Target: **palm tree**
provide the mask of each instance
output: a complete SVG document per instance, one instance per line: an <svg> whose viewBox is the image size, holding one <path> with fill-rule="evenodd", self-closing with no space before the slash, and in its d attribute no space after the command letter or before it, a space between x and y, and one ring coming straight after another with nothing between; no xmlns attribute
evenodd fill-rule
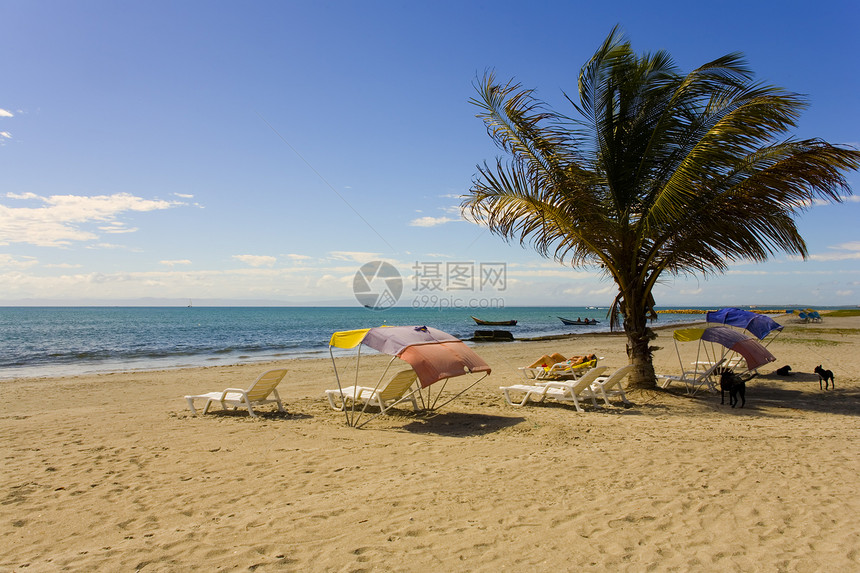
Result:
<svg viewBox="0 0 860 573"><path fill-rule="evenodd" d="M801 96L755 81L740 54L728 54L682 76L664 51L637 57L615 28L579 74L579 104L564 93L578 117L572 118L553 111L530 91L511 81L502 86L490 72L474 83L479 96L469 100L479 107L489 135L508 156L491 166L483 162L460 208L504 239L532 245L539 254L575 268L599 268L615 282L619 291L610 312L614 328L622 317L629 357L634 366L632 385L641 388L656 388L650 341L656 338L647 321L654 318L652 289L662 275L714 275L724 272L733 260L763 261L778 250L806 257L807 249L792 216L810 206L813 198L840 201L843 194L850 194L843 172L860 168L860 151L833 145L819 139L797 140L785 136L806 104Z"/></svg>

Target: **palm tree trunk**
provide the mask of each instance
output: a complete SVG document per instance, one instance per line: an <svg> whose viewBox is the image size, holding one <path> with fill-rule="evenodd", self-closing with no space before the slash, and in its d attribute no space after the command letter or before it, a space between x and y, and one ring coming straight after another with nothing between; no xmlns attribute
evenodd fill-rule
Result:
<svg viewBox="0 0 860 573"><path fill-rule="evenodd" d="M627 353L629 358L634 366L630 379L630 388L655 390L657 386L652 357L652 349L649 343L657 336L647 325L647 313L643 303L636 301L625 300L624 329L627 336Z"/></svg>

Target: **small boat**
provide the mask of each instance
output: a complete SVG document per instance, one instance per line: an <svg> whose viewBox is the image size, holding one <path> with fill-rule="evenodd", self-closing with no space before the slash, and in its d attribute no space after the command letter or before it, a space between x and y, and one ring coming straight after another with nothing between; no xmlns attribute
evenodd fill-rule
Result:
<svg viewBox="0 0 860 573"><path fill-rule="evenodd" d="M579 318L575 320L567 319L559 316L558 318L566 325L595 325L600 322L595 319L583 319L585 320Z"/></svg>
<svg viewBox="0 0 860 573"><path fill-rule="evenodd" d="M491 326L514 326L518 323L516 320L498 321L487 321L471 316L471 317L478 325Z"/></svg>

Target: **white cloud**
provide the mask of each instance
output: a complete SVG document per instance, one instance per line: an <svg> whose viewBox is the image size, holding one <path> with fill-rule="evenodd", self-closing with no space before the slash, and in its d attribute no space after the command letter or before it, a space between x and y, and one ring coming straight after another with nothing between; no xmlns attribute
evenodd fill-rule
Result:
<svg viewBox="0 0 860 573"><path fill-rule="evenodd" d="M742 275L763 276L783 274L788 274L784 272L774 272L762 270L748 270L744 271L738 270L729 270L724 274L729 275Z"/></svg>
<svg viewBox="0 0 860 573"><path fill-rule="evenodd" d="M533 269L521 270L514 269L509 266L507 269L507 275L528 278L532 277L537 278L550 278L579 279L592 279L601 276L600 273L581 271L575 271L571 269L555 269L537 270Z"/></svg>
<svg viewBox="0 0 860 573"><path fill-rule="evenodd" d="M10 112L4 109L0 108L0 117L13 117L13 114Z"/></svg>
<svg viewBox="0 0 860 573"><path fill-rule="evenodd" d="M234 255L233 258L253 267L272 266L276 263L276 258L271 256L257 255Z"/></svg>
<svg viewBox="0 0 860 573"><path fill-rule="evenodd" d="M107 233L112 234L119 234L136 232L139 228L132 228L126 227L124 223L116 221L114 221L107 225L98 227L100 231L101 230Z"/></svg>
<svg viewBox="0 0 860 573"><path fill-rule="evenodd" d="M835 261L860 259L860 241L854 241L831 246L827 247L837 252L818 254L810 254L808 259L818 261Z"/></svg>
<svg viewBox="0 0 860 573"><path fill-rule="evenodd" d="M333 260L351 261L363 263L375 260L380 260L380 254L372 252L335 251L333 251L328 254Z"/></svg>
<svg viewBox="0 0 860 573"><path fill-rule="evenodd" d="M49 268L68 269L82 268L83 265L79 264L63 263L57 264L49 264L45 265L45 268Z"/></svg>
<svg viewBox="0 0 860 573"><path fill-rule="evenodd" d="M613 283L597 289L593 289L588 292L589 295L615 295L618 291L618 287Z"/></svg>
<svg viewBox="0 0 860 573"><path fill-rule="evenodd" d="M0 269L0 297L5 300L38 299L81 299L106 301L156 297L186 300L191 296L196 300L211 298L243 300L259 298L270 300L354 300L351 288L352 273L347 281L339 274L331 274L332 280L317 280L303 271L277 268L241 268L198 271L179 270L103 273L94 272L70 273L52 276L31 274L15 269Z"/></svg>
<svg viewBox="0 0 860 573"><path fill-rule="evenodd" d="M59 195L44 197L31 193L19 194L7 193L6 198L14 200L35 201L37 206L24 206L16 207L0 204L0 246L12 243L26 243L38 246L58 247L65 246L77 241L89 241L99 238L94 232L81 227L94 223L106 223L100 230L111 233L133 232L114 219L125 212L144 212L167 209L184 203L146 199L126 193L93 196Z"/></svg>
<svg viewBox="0 0 860 573"><path fill-rule="evenodd" d="M106 249L127 250L133 252L141 252L140 248L130 248L124 245L111 243L100 242L86 246L87 249Z"/></svg>
<svg viewBox="0 0 860 573"><path fill-rule="evenodd" d="M171 268L178 265L187 265L191 264L191 261L187 259L183 259L181 260L163 260L159 263L166 266L171 267Z"/></svg>
<svg viewBox="0 0 860 573"><path fill-rule="evenodd" d="M25 268L37 265L38 261L32 257L27 257L17 258L7 254L0 254L0 268L7 268L18 269Z"/></svg>
<svg viewBox="0 0 860 573"><path fill-rule="evenodd" d="M839 290L834 293L838 296L851 296L855 293L854 292L853 290Z"/></svg>
<svg viewBox="0 0 860 573"><path fill-rule="evenodd" d="M819 198L812 199L814 200L799 203L803 207L817 207L838 204L831 200ZM839 197L840 200L845 203L853 203L860 202L860 195L844 195Z"/></svg>
<svg viewBox="0 0 860 573"><path fill-rule="evenodd" d="M287 254L286 257L294 261L303 261L310 260L314 257L306 256L308 255L291 254Z"/></svg>
<svg viewBox="0 0 860 573"><path fill-rule="evenodd" d="M834 249L845 250L860 251L860 241L853 241L851 242L844 243L836 245L830 247L828 248Z"/></svg>
<svg viewBox="0 0 860 573"><path fill-rule="evenodd" d="M10 133L6 131L1 131L0 133L0 137L6 138L7 139L11 139L12 137Z"/></svg>
<svg viewBox="0 0 860 573"><path fill-rule="evenodd" d="M432 227L441 225L462 220L448 217L435 217L425 216L412 220L409 224L410 226L425 227Z"/></svg>
<svg viewBox="0 0 860 573"><path fill-rule="evenodd" d="M816 261L831 261L852 260L856 260L860 259L860 252L847 252L843 253L819 254L809 255L808 259Z"/></svg>
<svg viewBox="0 0 860 573"><path fill-rule="evenodd" d="M563 289L562 293L567 296L577 296L582 294L586 291L584 286L580 286L578 287Z"/></svg>

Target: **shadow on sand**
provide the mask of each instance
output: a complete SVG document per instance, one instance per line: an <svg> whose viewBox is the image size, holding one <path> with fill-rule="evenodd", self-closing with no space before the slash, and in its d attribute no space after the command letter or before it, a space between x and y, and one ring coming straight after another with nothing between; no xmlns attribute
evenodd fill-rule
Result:
<svg viewBox="0 0 860 573"><path fill-rule="evenodd" d="M744 408L735 408L734 411L745 411L759 415L779 415L778 410L786 409L854 416L860 415L860 392L854 386L825 390L819 389L819 375L812 373L796 372L789 376L779 376L774 373L758 375L746 383L746 403ZM693 398L706 401L716 409L722 408L730 410L728 394L725 398L725 404L720 403L720 394L712 395L704 391Z"/></svg>
<svg viewBox="0 0 860 573"><path fill-rule="evenodd" d="M251 420L261 420L272 421L277 420L284 421L310 419L314 417L310 415L296 412L285 412L261 410L255 410L256 417L251 417L246 409L231 410L213 409L208 412L204 415L200 414L196 416L198 418L205 418L209 417L217 419L222 419L241 418ZM194 415L189 412L188 417L195 417Z"/></svg>
<svg viewBox="0 0 860 573"><path fill-rule="evenodd" d="M422 419L416 419L402 427L402 430L418 434L434 434L455 437L468 437L488 434L506 428L514 426L526 420L522 417L513 417L468 413L449 412L430 416Z"/></svg>

